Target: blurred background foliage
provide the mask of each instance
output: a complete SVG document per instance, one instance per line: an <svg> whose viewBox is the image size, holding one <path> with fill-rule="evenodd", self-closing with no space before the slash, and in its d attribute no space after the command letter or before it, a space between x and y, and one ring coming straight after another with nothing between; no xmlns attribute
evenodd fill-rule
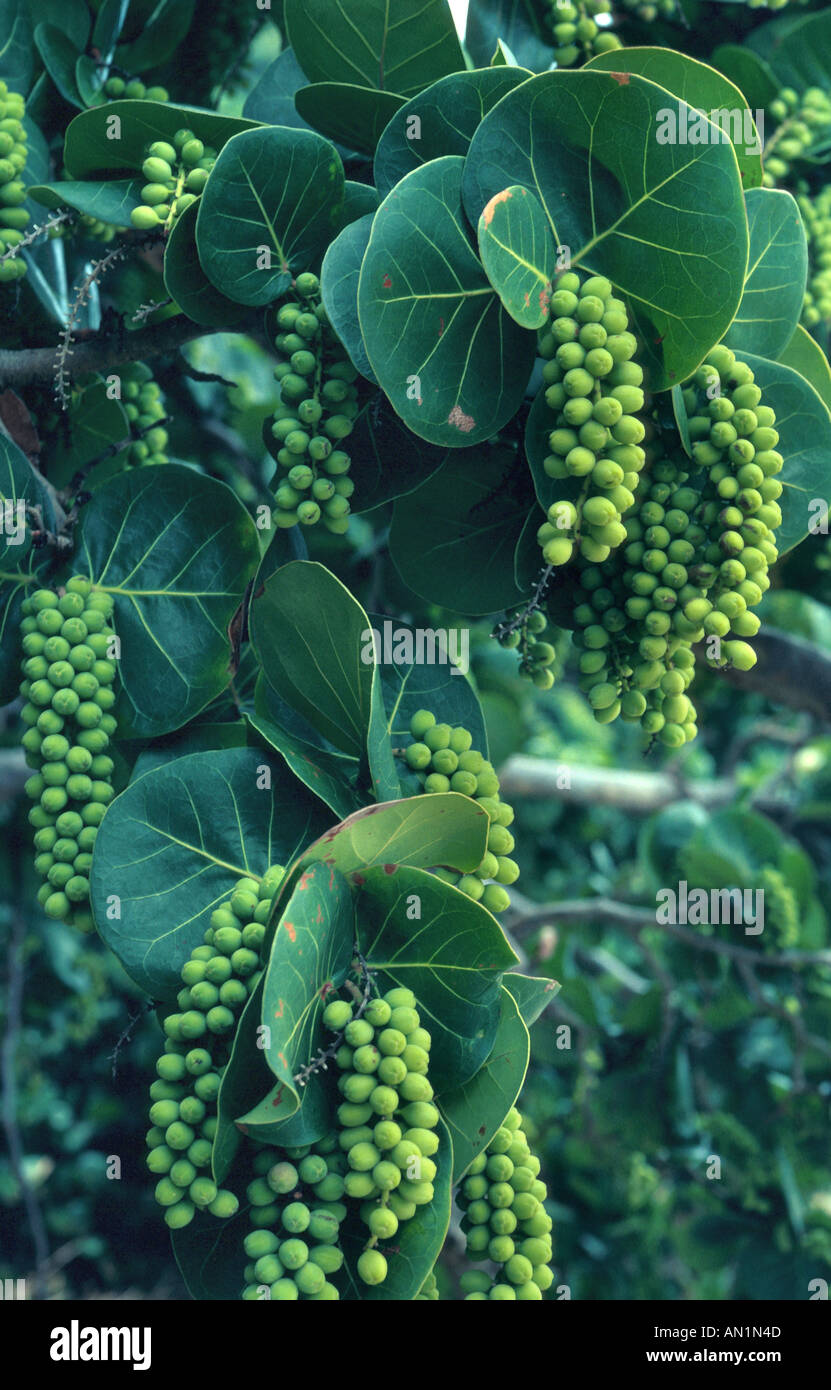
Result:
<svg viewBox="0 0 831 1390"><path fill-rule="evenodd" d="M811 1279L831 1279L831 1179L827 1131L831 1093L831 967L827 923L831 902L831 730L828 723L702 673L696 684L701 736L676 755L657 748L644 760L640 736L620 721L600 727L568 674L544 695L517 679L515 657L490 641L488 623L472 628L472 669L485 711L493 756L517 813L517 855L523 871L509 927L533 970L561 980L562 990L532 1033L532 1063L522 1103L554 1202L556 1282L579 1299L806 1299ZM28 1277L32 1296L185 1298L144 1164L146 1093L158 1048L158 1031L145 1002L104 947L39 914L20 777L10 772L17 738L14 706L0 712L0 1033L4 1149L0 1154L0 1277ZM262 444L263 419L274 406L273 363L263 339L215 334L153 364L170 422L169 453L229 482L248 505L266 502L274 466ZM246 64L239 66L241 6L218 3L188 37L187 92L179 60L146 75L178 98L236 112L280 46L276 12L262 16ZM309 535L310 555L331 567L368 609L429 627L458 621L413 595L397 575L385 549L391 513L385 507L355 518L347 536ZM831 548L817 535L779 566L761 611L763 622L831 653ZM740 928L669 930L655 923L655 892L683 879L691 886L766 889L766 927L760 938ZM142 303L163 297L158 262L151 253L117 271L107 283L104 308L127 317ZM50 332L32 318L26 332Z"/></svg>

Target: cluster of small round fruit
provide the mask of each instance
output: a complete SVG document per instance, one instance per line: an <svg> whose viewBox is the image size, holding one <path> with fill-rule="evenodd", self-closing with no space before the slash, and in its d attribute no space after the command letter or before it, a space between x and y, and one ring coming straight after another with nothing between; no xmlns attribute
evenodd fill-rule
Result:
<svg viewBox="0 0 831 1390"><path fill-rule="evenodd" d="M170 99L167 89L159 85L147 87L140 79L112 75L106 81L102 89L105 97L109 100L126 99L135 99L167 103Z"/></svg>
<svg viewBox="0 0 831 1390"><path fill-rule="evenodd" d="M370 1235L356 1265L359 1278L369 1286L384 1283L388 1272L388 1263L378 1244L395 1236L400 1224L412 1218L419 1207L429 1204L434 1198L433 1178L438 1170L433 1158L440 1145L435 1131L439 1118L428 1073L431 1036L421 1023L414 994L408 988L394 987L381 997L371 998L359 1016L353 1017L354 1006L344 999L332 1000L323 1012L323 1023L343 1039L334 1056L340 1075L337 1086L343 1098L337 1112L339 1128L338 1143L345 1154L349 1170L343 1180L346 1196L361 1201L360 1214Z"/></svg>
<svg viewBox="0 0 831 1390"><path fill-rule="evenodd" d="M152 371L144 362L134 362L122 368L122 394L125 412L136 437L131 443L126 453L130 466L163 464L169 461L166 451L168 432L157 422L167 417L161 389L153 378Z"/></svg>
<svg viewBox="0 0 831 1390"><path fill-rule="evenodd" d="M783 88L768 108L768 114L779 123L765 144L763 155L764 170L763 183L765 187L777 187L790 176L793 164L803 158L813 143L831 127L831 98L820 87L809 87L801 95L791 88Z"/></svg>
<svg viewBox="0 0 831 1390"><path fill-rule="evenodd" d="M149 144L142 166L142 173L148 182L141 188L142 203L131 211L131 225L138 230L147 231L163 228L167 232L186 208L194 204L202 193L217 157L216 151L207 146L189 129L180 129L174 135L171 142L155 141Z"/></svg>
<svg viewBox="0 0 831 1390"><path fill-rule="evenodd" d="M526 608L517 618L507 618L499 624L493 633L500 645L507 649L516 650L519 658L518 671L523 678L531 681L539 689L546 690L551 689L555 682L554 673L551 668L556 659L556 651L552 643L542 640L549 623L540 608Z"/></svg>
<svg viewBox="0 0 831 1390"><path fill-rule="evenodd" d="M66 920L85 932L92 931L93 921L88 905L92 852L100 823L114 794L112 783L114 764L106 750L117 723L114 715L116 663L112 655L115 635L109 624L113 614L112 596L95 590L88 579L74 574L60 591L42 587L23 602L21 629L24 658L21 720L26 727L21 739L28 765L35 770L24 786L34 803L28 818L35 829L36 871L45 879L37 899L49 917Z"/></svg>
<svg viewBox="0 0 831 1390"><path fill-rule="evenodd" d="M261 1150L254 1156L254 1180L247 1185L246 1196L250 1205L249 1220L253 1228L242 1242L249 1262L244 1269L243 1301L270 1299L281 1301L301 1300L338 1301L341 1293L332 1278L341 1268L345 1259L340 1244L340 1227L348 1212L343 1201L345 1163L334 1131L310 1145L277 1150L270 1148Z"/></svg>
<svg viewBox="0 0 831 1390"><path fill-rule="evenodd" d="M21 242L29 220L29 214L23 206L26 198L26 189L21 177L27 158L27 135L23 120L25 109L24 98L18 93L9 91L6 83L0 80L0 254L11 250ZM20 255L0 261L0 285L21 279L26 273L26 263Z"/></svg>
<svg viewBox="0 0 831 1390"><path fill-rule="evenodd" d="M831 320L831 184L826 184L814 197L804 190L796 197L808 236L809 259L809 275L803 303L802 321L809 329Z"/></svg>
<svg viewBox="0 0 831 1390"><path fill-rule="evenodd" d="M203 944L193 949L181 972L183 987L177 997L177 1009L167 1015L162 1026L166 1036L164 1051L157 1063L157 1079L151 1083L147 1167L160 1177L155 1189L156 1200L165 1208L165 1221L173 1230L189 1225L198 1209L224 1219L236 1213L239 1199L230 1190L218 1189L210 1175L212 1146L217 1126L216 1106L223 1073L240 1013L261 978L260 953L273 898L285 873L281 867L274 867L260 880L240 879L229 901L213 911Z"/></svg>
<svg viewBox="0 0 831 1390"><path fill-rule="evenodd" d="M589 59L596 54L612 51L622 47L622 41L607 27L601 27L596 21L597 17L611 18L611 0L560 0L547 0L545 15L545 20L553 35L557 65L561 68L572 67Z"/></svg>
<svg viewBox="0 0 831 1390"><path fill-rule="evenodd" d="M352 432L358 411L357 372L330 324L321 299L319 278L306 272L296 279L293 295L278 309L275 345L281 360L273 372L280 385L280 401L275 409L271 432L277 451L278 474L273 484L277 508L273 516L278 527L311 526L321 521L328 531L343 535L347 529L354 483L347 475L352 464L349 456L340 446Z"/></svg>
<svg viewBox="0 0 831 1390"><path fill-rule="evenodd" d="M467 1238L467 1254L473 1262L490 1261L498 1267L495 1275L473 1270L462 1275L461 1282L466 1301L538 1301L553 1282L551 1229L553 1224L543 1205L548 1195L545 1183L539 1178L540 1162L532 1152L523 1128L521 1114L513 1107L487 1147L471 1164L456 1196L463 1213L462 1228Z"/></svg>
<svg viewBox="0 0 831 1390"><path fill-rule="evenodd" d="M596 275L582 281L576 272L560 275L551 303L552 324L539 336L539 351L544 361L545 401L555 415L555 427L547 438L551 452L544 460L545 475L554 479L573 479L574 500L556 500L548 509L546 520L536 533L547 565L567 565L576 549L585 560L599 563L627 539L622 517L632 508L646 454L641 445L647 429L638 414L644 410L643 370L634 360L639 340L629 331L629 317L624 302L614 297L610 280Z"/></svg>
<svg viewBox="0 0 831 1390"><path fill-rule="evenodd" d="M466 729L437 722L434 713L422 708L415 712L410 722L410 731L413 741L402 752L407 765L417 776L425 793L457 792L475 799L490 817L486 854L474 873L461 875L450 869L436 868L433 872L494 913L505 911L511 902L504 886L513 884L519 876L519 867L510 855L516 844L508 828L514 820L513 807L501 800L499 779L492 764L478 751L472 748L472 734Z"/></svg>

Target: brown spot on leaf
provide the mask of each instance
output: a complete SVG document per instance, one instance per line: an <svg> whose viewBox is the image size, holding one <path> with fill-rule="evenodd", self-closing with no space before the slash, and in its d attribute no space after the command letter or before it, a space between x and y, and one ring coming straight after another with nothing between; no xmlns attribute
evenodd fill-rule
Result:
<svg viewBox="0 0 831 1390"><path fill-rule="evenodd" d="M284 920L283 924L293 944L297 940L297 934L294 925L287 920Z"/></svg>
<svg viewBox="0 0 831 1390"><path fill-rule="evenodd" d="M470 433L475 426L475 420L472 416L465 414L457 403L453 408L448 417L448 424L455 426L463 433Z"/></svg>
<svg viewBox="0 0 831 1390"><path fill-rule="evenodd" d="M608 74L620 85L628 85L630 81L630 74L621 72L612 72Z"/></svg>
<svg viewBox="0 0 831 1390"><path fill-rule="evenodd" d="M394 874L397 871L398 865L394 863L385 863L383 866L383 870L385 874L390 875Z"/></svg>
<svg viewBox="0 0 831 1390"><path fill-rule="evenodd" d="M494 216L496 207L500 203L507 201L512 197L512 193L510 189L505 189L493 197L486 206L482 215L485 226L489 226Z"/></svg>

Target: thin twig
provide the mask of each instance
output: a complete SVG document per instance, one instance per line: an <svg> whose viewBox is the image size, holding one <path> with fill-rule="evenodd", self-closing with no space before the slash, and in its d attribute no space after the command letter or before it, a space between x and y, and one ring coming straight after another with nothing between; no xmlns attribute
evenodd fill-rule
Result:
<svg viewBox="0 0 831 1390"><path fill-rule="evenodd" d="M78 287L65 324L61 330L58 350L55 361L55 394L63 410L67 410L69 405L70 376L67 366L67 358L73 355L73 329L93 287L113 264L124 257L128 248L121 244L93 263Z"/></svg>
<svg viewBox="0 0 831 1390"><path fill-rule="evenodd" d="M44 222L29 229L18 243L0 254L0 263L17 258L26 249L52 228L81 216L73 209L65 209L49 218Z"/></svg>
<svg viewBox="0 0 831 1390"><path fill-rule="evenodd" d="M373 985L373 974L362 954L356 950L353 967L360 976L360 984L356 986L347 980L347 985L357 996L357 1007L353 1012L350 1023L362 1017L372 995ZM312 1075L328 1070L328 1065L334 1058L344 1041L344 1030L340 1030L335 1036L333 1041L326 1049L321 1049L312 1061L302 1068L293 1078L301 1087L305 1086Z"/></svg>

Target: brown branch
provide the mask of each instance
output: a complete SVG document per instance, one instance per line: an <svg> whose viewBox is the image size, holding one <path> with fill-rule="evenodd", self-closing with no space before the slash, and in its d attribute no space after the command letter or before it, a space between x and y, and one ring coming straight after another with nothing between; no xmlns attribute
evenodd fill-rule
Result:
<svg viewBox="0 0 831 1390"><path fill-rule="evenodd" d="M194 339L218 332L247 332L247 319L232 329L219 329L197 324L182 314L129 334L122 340L98 333L84 340L79 335L74 344L70 372L73 378L89 372L105 373L128 362L147 360L175 351ZM51 347L16 350L0 350L0 383L19 386L48 383L53 379L58 351Z"/></svg>
<svg viewBox="0 0 831 1390"><path fill-rule="evenodd" d="M636 936L645 928L654 928L697 949L728 957L738 962L745 962L759 968L797 968L813 965L831 966L831 950L766 953L702 935L682 926L657 921L655 910L632 906L601 897L558 902L536 908L511 923L514 933L525 934L539 927L561 921L581 922L601 920L620 927Z"/></svg>

